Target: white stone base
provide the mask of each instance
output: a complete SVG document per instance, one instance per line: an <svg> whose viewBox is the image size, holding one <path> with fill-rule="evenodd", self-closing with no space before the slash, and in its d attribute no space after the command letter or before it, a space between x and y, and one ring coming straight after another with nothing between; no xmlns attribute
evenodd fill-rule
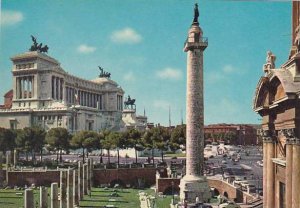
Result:
<svg viewBox="0 0 300 208"><path fill-rule="evenodd" d="M200 176L186 175L181 179L180 184L180 200L182 201L186 200L188 204L189 203L195 203L196 201L196 197L198 197L199 202L208 202L211 197L210 186L209 188L208 183L205 176Z"/></svg>

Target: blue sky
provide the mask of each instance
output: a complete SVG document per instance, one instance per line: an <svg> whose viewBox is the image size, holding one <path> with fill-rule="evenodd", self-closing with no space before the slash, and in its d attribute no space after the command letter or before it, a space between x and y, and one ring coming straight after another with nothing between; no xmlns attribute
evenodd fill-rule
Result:
<svg viewBox="0 0 300 208"><path fill-rule="evenodd" d="M137 110L141 115L145 107L149 122L168 124L168 109L171 105L172 124L179 124L181 120L181 109L185 117L186 67L186 55L183 51L183 45L193 18L193 9L195 1L199 3L200 17L200 25L210 44L204 54L205 124L218 123L260 123L259 118L252 110L252 101L257 82L262 74L262 66L265 62L267 50L271 50L277 57L276 66L283 64L287 59L290 47L291 37L291 2L281 2L255 1L251 2L211 0L194 1L182 0L138 0L100 0L30 1L2 0L1 4L0 59L0 102L3 102L2 95L12 87L11 64L9 57L27 51L31 44L30 34L36 36L38 41L47 44L50 48L48 54L58 60L67 72L86 79L94 79L99 73L97 66L101 66L112 74L112 79L118 82L126 92L125 97L129 94L132 98L136 98Z"/></svg>

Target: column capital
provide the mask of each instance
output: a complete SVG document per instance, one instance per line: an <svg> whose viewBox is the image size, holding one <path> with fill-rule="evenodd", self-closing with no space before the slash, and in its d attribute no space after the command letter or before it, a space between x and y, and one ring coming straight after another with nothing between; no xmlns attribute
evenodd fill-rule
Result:
<svg viewBox="0 0 300 208"><path fill-rule="evenodd" d="M275 141L274 138L274 131L272 130L263 130L263 128L260 132L261 137L262 135L263 142L269 143L273 143Z"/></svg>
<svg viewBox="0 0 300 208"><path fill-rule="evenodd" d="M300 145L300 139L296 137L295 132L295 128L292 128L288 129L284 129L280 130L280 133L282 133L282 135L286 137L286 144L291 145L295 144L296 145Z"/></svg>

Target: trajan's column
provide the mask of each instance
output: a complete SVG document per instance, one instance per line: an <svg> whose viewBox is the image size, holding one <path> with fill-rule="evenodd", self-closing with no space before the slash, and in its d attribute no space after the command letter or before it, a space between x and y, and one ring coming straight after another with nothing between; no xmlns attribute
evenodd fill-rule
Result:
<svg viewBox="0 0 300 208"><path fill-rule="evenodd" d="M198 6L199 5L195 4L194 13L194 19L190 29L189 29L187 41L185 42L184 51L187 52L187 80L186 113L186 129L187 133L186 146L186 175L181 179L180 186L180 197L181 201L185 201L188 203L195 203L196 201L203 202L207 202L211 195L207 180L203 175L204 149L204 122L203 89L203 53L208 44L207 39L202 37L203 33L199 25L198 19L199 15Z"/></svg>

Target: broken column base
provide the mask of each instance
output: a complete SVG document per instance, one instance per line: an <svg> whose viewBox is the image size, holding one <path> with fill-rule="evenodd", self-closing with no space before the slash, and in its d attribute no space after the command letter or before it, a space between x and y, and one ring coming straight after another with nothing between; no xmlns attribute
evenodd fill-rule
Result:
<svg viewBox="0 0 300 208"><path fill-rule="evenodd" d="M180 184L180 198L181 202L182 202L186 201L187 204L201 202L206 203L204 202L209 202L211 195L210 188L206 179L206 177L202 176L186 175L181 179Z"/></svg>

